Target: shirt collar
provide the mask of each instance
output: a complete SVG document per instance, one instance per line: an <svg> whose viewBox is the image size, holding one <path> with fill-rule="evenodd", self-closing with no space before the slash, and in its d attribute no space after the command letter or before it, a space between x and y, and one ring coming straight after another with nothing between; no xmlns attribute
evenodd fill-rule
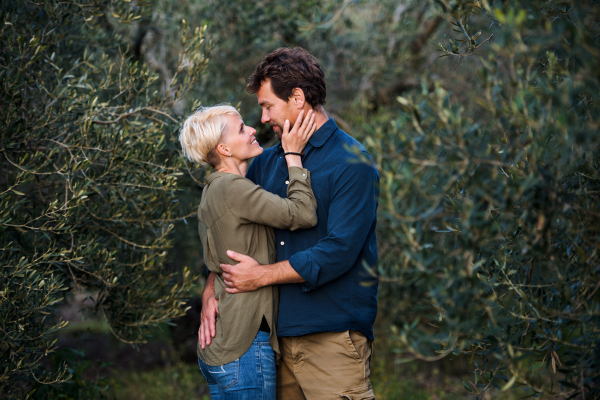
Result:
<svg viewBox="0 0 600 400"><path fill-rule="evenodd" d="M329 120L322 125L313 135L309 140L309 143L314 147L321 147L338 128L338 127L333 118L329 118Z"/></svg>

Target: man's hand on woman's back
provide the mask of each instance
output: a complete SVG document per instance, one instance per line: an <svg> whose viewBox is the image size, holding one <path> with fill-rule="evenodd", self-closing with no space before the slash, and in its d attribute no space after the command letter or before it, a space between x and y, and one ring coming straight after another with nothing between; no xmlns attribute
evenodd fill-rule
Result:
<svg viewBox="0 0 600 400"><path fill-rule="evenodd" d="M291 267L288 261L282 261L274 264L262 265L251 257L228 250L227 253L229 257L240 262L236 265L220 264L220 266L223 270L223 280L227 287L226 290L229 293L239 293L253 291L265 286L290 283L301 283L306 281Z"/></svg>

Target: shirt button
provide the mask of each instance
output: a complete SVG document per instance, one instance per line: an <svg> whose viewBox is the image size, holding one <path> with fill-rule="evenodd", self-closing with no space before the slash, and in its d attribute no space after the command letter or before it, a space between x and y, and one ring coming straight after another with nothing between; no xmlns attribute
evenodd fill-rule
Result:
<svg viewBox="0 0 600 400"><path fill-rule="evenodd" d="M282 241L279 243L283 246L284 245L284 241Z"/></svg>
<svg viewBox="0 0 600 400"><path fill-rule="evenodd" d="M285 183L287 185L289 185L289 180L286 180Z"/></svg>

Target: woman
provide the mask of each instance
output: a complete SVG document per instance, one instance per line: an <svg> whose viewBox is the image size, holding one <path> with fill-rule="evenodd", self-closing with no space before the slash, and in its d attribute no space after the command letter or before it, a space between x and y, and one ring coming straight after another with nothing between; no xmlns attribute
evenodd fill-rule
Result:
<svg viewBox="0 0 600 400"><path fill-rule="evenodd" d="M304 119L302 111L293 129L289 130L289 121L285 122L282 143L289 171L287 200L266 191L245 178L249 159L260 155L263 151L255 138L256 130L245 125L239 113L231 106L216 106L201 109L187 119L183 124L179 138L185 155L192 161L213 166L216 171L208 175L199 208L199 231L204 251L204 260L210 271L215 273L215 290L219 313L216 323L216 335L209 346L198 346L197 350L200 369L209 383L212 399L275 399L275 358L279 351L275 329L278 309L278 291L276 287L265 287L253 292L234 294L226 293L220 263L235 264L226 254L227 249L249 255L260 263L266 264L275 262L274 228L291 229L309 228L317 224L316 201L310 185L310 173L302 167L300 155L309 138L316 130L315 115L311 110Z"/></svg>

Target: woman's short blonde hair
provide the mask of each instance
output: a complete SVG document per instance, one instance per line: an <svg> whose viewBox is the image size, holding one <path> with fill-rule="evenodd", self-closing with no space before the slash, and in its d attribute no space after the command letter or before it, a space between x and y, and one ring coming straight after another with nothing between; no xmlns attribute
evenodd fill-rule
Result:
<svg viewBox="0 0 600 400"><path fill-rule="evenodd" d="M180 130L179 140L181 144L184 156L193 162L204 164L208 164L214 167L218 164L219 160L215 150L221 139L222 133L226 125L226 119L220 117L226 115L232 115L241 116L237 110L233 107L228 105L217 105L210 107L201 107L185 120Z"/></svg>

